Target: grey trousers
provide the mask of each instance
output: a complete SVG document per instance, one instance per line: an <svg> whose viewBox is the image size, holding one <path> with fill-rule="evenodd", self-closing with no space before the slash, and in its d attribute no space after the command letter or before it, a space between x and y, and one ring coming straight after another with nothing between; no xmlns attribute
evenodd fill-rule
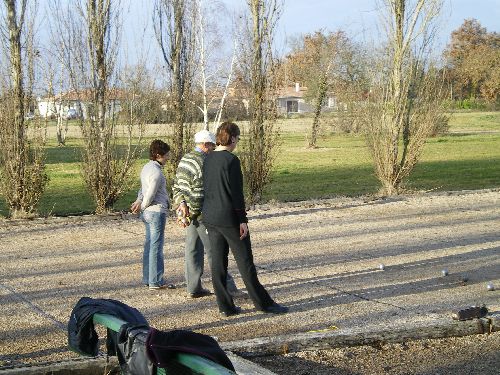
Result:
<svg viewBox="0 0 500 375"><path fill-rule="evenodd" d="M212 263L212 254L211 247L206 228L203 223L195 219L194 219L186 229L185 258L185 277L187 285L187 291L189 294L200 292L203 288L201 280L204 270L204 253L206 253L210 268ZM230 294L239 291L232 276L227 272L227 290Z"/></svg>

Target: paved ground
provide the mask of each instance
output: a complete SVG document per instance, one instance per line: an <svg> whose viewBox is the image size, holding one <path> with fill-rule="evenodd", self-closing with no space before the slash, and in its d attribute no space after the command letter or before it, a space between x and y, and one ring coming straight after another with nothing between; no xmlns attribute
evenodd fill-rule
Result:
<svg viewBox="0 0 500 375"><path fill-rule="evenodd" d="M399 327L412 322L448 321L452 311L475 304L485 304L492 310L500 310L500 190L410 196L384 200L340 199L261 206L249 213L254 255L261 281L277 301L290 307L291 312L284 316L269 316L256 311L248 300L237 301L243 308L243 314L229 319L219 318L214 297L192 300L186 297L183 281L183 231L170 221L167 228L166 259L167 278L178 285L178 290L152 293L142 286L140 280L143 224L134 217L113 220L86 218L51 219L12 223L0 223L0 309L0 367L74 358L77 356L67 350L65 327L70 311L80 297L114 298L139 309L155 327L165 330L179 328L190 329L215 336L222 342L324 329L334 326L339 330L362 326L368 329L389 323ZM234 262L229 264L238 284L242 287ZM490 281L499 288L488 292L486 285ZM449 272L449 276L441 276L445 267ZM385 264L385 270L379 270L379 264Z"/></svg>

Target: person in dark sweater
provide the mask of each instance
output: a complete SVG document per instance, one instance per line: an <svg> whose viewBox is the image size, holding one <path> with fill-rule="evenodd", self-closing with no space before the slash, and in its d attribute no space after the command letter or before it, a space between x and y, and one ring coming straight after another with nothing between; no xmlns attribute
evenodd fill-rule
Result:
<svg viewBox="0 0 500 375"><path fill-rule="evenodd" d="M207 130L202 130L195 134L195 148L192 152L185 154L178 164L173 186L173 200L181 219L180 224L186 228L185 259L185 276L188 293L191 298L199 298L213 294L202 286L201 278L204 271L204 256L205 251L210 265L211 255L210 243L202 218L201 210L203 202L203 165L205 157L215 148L215 135ZM232 277L228 272L227 289L234 296L243 296L243 292L239 291ZM183 222L181 218L189 218L188 222Z"/></svg>
<svg viewBox="0 0 500 375"><path fill-rule="evenodd" d="M202 211L212 249L212 260L211 269L213 286L220 312L225 317L241 313L241 309L234 304L233 300L226 287L229 247L232 252L249 295L257 309L267 313L279 314L287 312L288 308L278 304L272 299L259 281L253 259L248 222L246 214L243 190L243 178L239 159L233 152L239 140L240 131L237 125L226 121L217 130L216 138L217 146L215 151L206 156L203 170L204 200Z"/></svg>

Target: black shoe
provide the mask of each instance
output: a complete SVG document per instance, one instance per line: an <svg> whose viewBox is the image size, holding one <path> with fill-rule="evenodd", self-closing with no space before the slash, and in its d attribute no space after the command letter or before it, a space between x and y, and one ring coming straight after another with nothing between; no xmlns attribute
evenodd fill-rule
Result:
<svg viewBox="0 0 500 375"><path fill-rule="evenodd" d="M289 310L289 308L285 306L278 304L274 302L273 304L261 310L265 313L276 314L280 314L287 313Z"/></svg>
<svg viewBox="0 0 500 375"><path fill-rule="evenodd" d="M213 294L212 292L206 289L201 289L200 291L193 293L191 293L189 294L190 298L195 298L193 299L209 296Z"/></svg>
<svg viewBox="0 0 500 375"><path fill-rule="evenodd" d="M149 290L154 290L152 291L163 289L176 289L176 286L174 284L170 283L169 284L157 285L149 285Z"/></svg>
<svg viewBox="0 0 500 375"><path fill-rule="evenodd" d="M241 308L237 306L234 306L236 307L232 310L226 311L221 311L220 314L224 317L229 317L235 315L237 315L241 313Z"/></svg>

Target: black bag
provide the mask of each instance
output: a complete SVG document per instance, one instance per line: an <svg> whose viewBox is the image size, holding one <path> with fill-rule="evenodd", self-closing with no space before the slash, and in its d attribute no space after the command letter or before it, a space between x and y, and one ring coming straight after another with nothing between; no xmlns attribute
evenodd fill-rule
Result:
<svg viewBox="0 0 500 375"><path fill-rule="evenodd" d="M149 359L146 353L146 342L149 332L149 327L142 325L137 326L124 324L120 329L118 336L118 340L116 353L120 364L122 374L127 375L156 375L156 367Z"/></svg>

